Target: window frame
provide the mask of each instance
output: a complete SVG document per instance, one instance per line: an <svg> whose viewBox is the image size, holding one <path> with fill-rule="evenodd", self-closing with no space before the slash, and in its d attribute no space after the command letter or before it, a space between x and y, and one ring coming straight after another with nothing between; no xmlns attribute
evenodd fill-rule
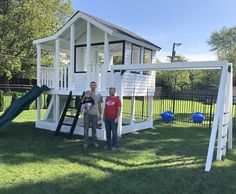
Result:
<svg viewBox="0 0 236 194"><path fill-rule="evenodd" d="M75 45L74 48L74 73L86 73L86 71L76 71L76 49L81 47L85 47L88 45L86 44L78 44L80 45ZM111 41L110 40L109 45L111 44L115 44L122 43L122 64L124 64L125 54L125 40L121 40L119 41ZM104 42L100 42L96 43L91 43L91 47L94 46L104 45Z"/></svg>

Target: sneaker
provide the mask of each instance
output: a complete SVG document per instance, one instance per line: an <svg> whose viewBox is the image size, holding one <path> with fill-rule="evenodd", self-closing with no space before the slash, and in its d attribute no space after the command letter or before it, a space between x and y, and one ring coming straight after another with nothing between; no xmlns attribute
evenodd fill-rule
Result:
<svg viewBox="0 0 236 194"><path fill-rule="evenodd" d="M87 148L88 147L88 143L84 143L83 146L83 148Z"/></svg>
<svg viewBox="0 0 236 194"><path fill-rule="evenodd" d="M116 151L117 149L117 148L113 146L111 149L112 151Z"/></svg>
<svg viewBox="0 0 236 194"><path fill-rule="evenodd" d="M95 143L94 144L93 143L94 147L99 148L99 144Z"/></svg>

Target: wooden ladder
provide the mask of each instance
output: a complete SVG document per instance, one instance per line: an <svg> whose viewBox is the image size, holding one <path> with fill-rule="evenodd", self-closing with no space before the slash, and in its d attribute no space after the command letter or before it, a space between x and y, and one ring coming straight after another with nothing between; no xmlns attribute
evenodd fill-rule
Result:
<svg viewBox="0 0 236 194"><path fill-rule="evenodd" d="M57 128L55 132L55 136L59 135L60 133L61 128L63 125L66 126L70 126L70 131L68 135L68 139L70 139L73 135L76 125L78 121L79 116L81 112L81 102L83 98L85 93L84 92L81 98L75 97L77 98L73 98L72 96L72 92L71 90L67 98L63 111L58 124ZM68 110L68 109L75 110L76 110L76 114L75 115L71 115L67 114ZM65 118L73 118L73 119L72 123L69 123L65 122ZM75 102L74 104L76 105L72 106L71 107L71 102L73 101Z"/></svg>

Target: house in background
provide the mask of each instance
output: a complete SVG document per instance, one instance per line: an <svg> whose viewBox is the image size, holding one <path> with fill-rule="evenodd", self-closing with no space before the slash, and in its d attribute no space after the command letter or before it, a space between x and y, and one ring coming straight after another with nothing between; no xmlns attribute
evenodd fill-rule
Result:
<svg viewBox="0 0 236 194"><path fill-rule="evenodd" d="M56 129L66 101L66 98L71 90L73 95L81 96L83 92L88 89L91 81L97 82L97 91L102 94L104 100L108 93L108 88L112 86L116 87L117 94L123 102L123 97L131 97L130 103L124 103L126 109L129 112L127 117L119 120L119 135L143 129L152 127L152 100L155 90L155 72L147 71L143 72L137 71L112 71L112 66L119 64L133 65L134 64L147 64L156 63L156 52L160 50L160 47L148 41L132 32L82 12L78 10L61 29L53 35L48 37L33 41L37 48L37 86L46 85L51 88L50 92L53 96L49 106L44 117L41 116L40 98L38 99L36 127L52 130ZM146 113L148 114L148 118L137 122L134 117L135 113L135 97L140 97L145 96L148 100ZM49 66L43 64L41 55L43 50L49 51L54 54L54 66ZM83 134L83 124L80 118L75 130L75 134ZM101 128L97 131L99 139L105 139L105 127L103 122ZM63 126L62 131L69 131L69 126Z"/></svg>

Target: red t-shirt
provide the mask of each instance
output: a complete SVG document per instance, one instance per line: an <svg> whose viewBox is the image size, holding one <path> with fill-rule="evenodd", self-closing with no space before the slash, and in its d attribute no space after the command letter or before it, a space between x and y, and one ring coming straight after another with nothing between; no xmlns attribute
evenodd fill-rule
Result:
<svg viewBox="0 0 236 194"><path fill-rule="evenodd" d="M106 98L105 107L105 118L115 119L117 117L118 111L118 107L121 107L121 102L118 96L116 97L108 97Z"/></svg>

